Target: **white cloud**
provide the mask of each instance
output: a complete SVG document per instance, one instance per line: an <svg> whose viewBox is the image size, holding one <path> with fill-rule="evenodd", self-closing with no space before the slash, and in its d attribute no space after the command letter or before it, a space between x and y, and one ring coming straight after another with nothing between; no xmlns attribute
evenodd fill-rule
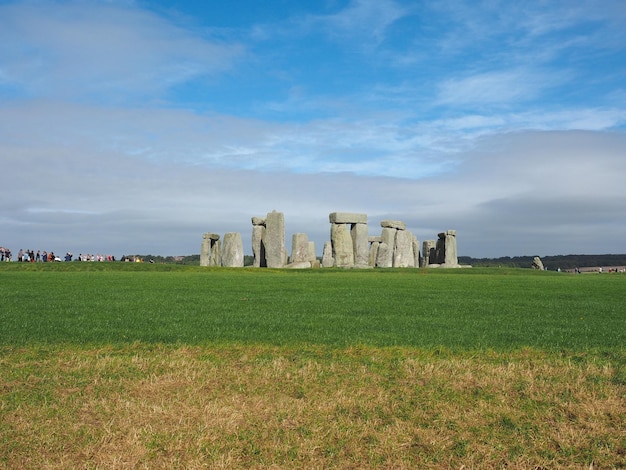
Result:
<svg viewBox="0 0 626 470"><path fill-rule="evenodd" d="M196 116L182 111L103 110L47 103L40 108L0 110L2 142L0 159L10 172L0 196L0 214L7 239L3 245L64 251L151 252L161 254L196 253L202 232L240 231L247 241L251 233L250 216L262 215L274 209L285 212L288 242L291 233L306 232L320 247L328 237L328 213L335 211L366 212L370 218L370 233L377 233L379 220L390 217L405 220L420 239L434 238L439 230L457 228L461 253L476 256L617 251L626 232L622 183L626 162L623 156L626 140L624 133L598 132L520 132L486 135L463 148L448 151L447 172L441 174L440 157L430 160L419 150L411 154L411 141L397 141L398 129L376 139L370 129L333 122L299 126L295 134L309 136L304 146L279 138L290 134L288 127L240 119ZM359 153L362 134L365 149L376 144L380 150L387 145L396 151L348 163L324 154L325 148L343 154L352 145ZM432 165L438 169L416 181L408 178L416 167ZM141 148L149 141L157 158L147 158L148 151L129 157L128 148ZM228 165L235 152L248 168L243 170ZM212 157L209 161L192 158L200 149ZM240 139L240 146L226 153L234 138ZM614 235L608 242L600 234L610 230ZM225 153L212 155L219 147ZM311 141L316 153L309 154Z"/></svg>
<svg viewBox="0 0 626 470"><path fill-rule="evenodd" d="M335 14L316 18L315 22L321 23L331 35L361 37L373 38L377 43L383 40L388 27L408 13L409 9L392 0L353 0L346 8Z"/></svg>
<svg viewBox="0 0 626 470"><path fill-rule="evenodd" d="M50 97L66 97L117 100L121 102L162 93L173 85L197 77L210 75L230 68L235 60L243 54L244 48L238 44L225 44L202 37L144 10L96 3L87 6L80 2L67 3L11 4L0 6L0 42L18 44L0 51L0 61L5 82L20 88L30 95Z"/></svg>
<svg viewBox="0 0 626 470"><path fill-rule="evenodd" d="M460 78L447 79L440 84L439 90L438 103L459 106L472 105L480 107L484 105L492 105L509 106L537 98L542 92L551 87L558 85L562 78L553 73L538 70L518 69L516 70L498 70L473 74Z"/></svg>

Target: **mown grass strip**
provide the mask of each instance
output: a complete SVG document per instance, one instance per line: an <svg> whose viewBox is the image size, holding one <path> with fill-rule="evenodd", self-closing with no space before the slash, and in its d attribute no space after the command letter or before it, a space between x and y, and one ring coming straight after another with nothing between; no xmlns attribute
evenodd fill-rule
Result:
<svg viewBox="0 0 626 470"><path fill-rule="evenodd" d="M2 300L0 344L25 345L33 343L122 344L135 341L159 343L202 344L219 342L260 343L279 345L314 344L342 347L356 344L461 349L514 349L527 346L548 349L588 349L611 350L626 344L626 277L622 275L572 275L534 272L527 270L382 270L352 271L338 270L296 271L248 269L208 269L117 263L60 263L49 266L31 265L15 267L13 262L10 268L0 267L0 295Z"/></svg>

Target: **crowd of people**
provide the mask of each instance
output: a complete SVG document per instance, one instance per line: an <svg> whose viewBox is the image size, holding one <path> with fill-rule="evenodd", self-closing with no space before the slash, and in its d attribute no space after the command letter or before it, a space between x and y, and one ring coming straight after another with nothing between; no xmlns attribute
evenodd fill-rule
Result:
<svg viewBox="0 0 626 470"><path fill-rule="evenodd" d="M108 261L117 261L113 255L91 254L79 254L77 258L75 259L73 253L67 252L62 258L51 251L50 252L38 250L36 253L32 250L26 250L20 249L17 254L16 262L59 262L64 261L68 262L73 260L82 261L95 261L99 262ZM5 262L9 262L13 261L13 255L10 249L4 247L0 247L0 261Z"/></svg>

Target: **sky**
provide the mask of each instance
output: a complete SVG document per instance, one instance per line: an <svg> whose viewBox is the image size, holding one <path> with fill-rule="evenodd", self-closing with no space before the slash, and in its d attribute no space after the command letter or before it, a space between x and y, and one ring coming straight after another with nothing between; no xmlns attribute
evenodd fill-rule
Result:
<svg viewBox="0 0 626 470"><path fill-rule="evenodd" d="M65 253L187 255L199 253L203 233L241 232L246 254L251 254L252 218L276 210L284 213L288 250L294 233L305 233L315 242L318 257L330 235L330 212L367 213L369 235L381 235L380 220L402 220L420 241L437 238L437 232L455 228L460 256L485 257L537 255L626 253L626 4L623 0L481 1L364 0L266 1L0 0L0 246Z"/></svg>

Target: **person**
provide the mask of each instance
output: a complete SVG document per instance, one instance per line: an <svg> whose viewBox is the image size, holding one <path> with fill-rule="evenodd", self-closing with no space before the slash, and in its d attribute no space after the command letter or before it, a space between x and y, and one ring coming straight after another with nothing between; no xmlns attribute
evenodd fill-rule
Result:
<svg viewBox="0 0 626 470"><path fill-rule="evenodd" d="M23 249L20 248L19 252L18 250L18 262L23 262L24 253Z"/></svg>

